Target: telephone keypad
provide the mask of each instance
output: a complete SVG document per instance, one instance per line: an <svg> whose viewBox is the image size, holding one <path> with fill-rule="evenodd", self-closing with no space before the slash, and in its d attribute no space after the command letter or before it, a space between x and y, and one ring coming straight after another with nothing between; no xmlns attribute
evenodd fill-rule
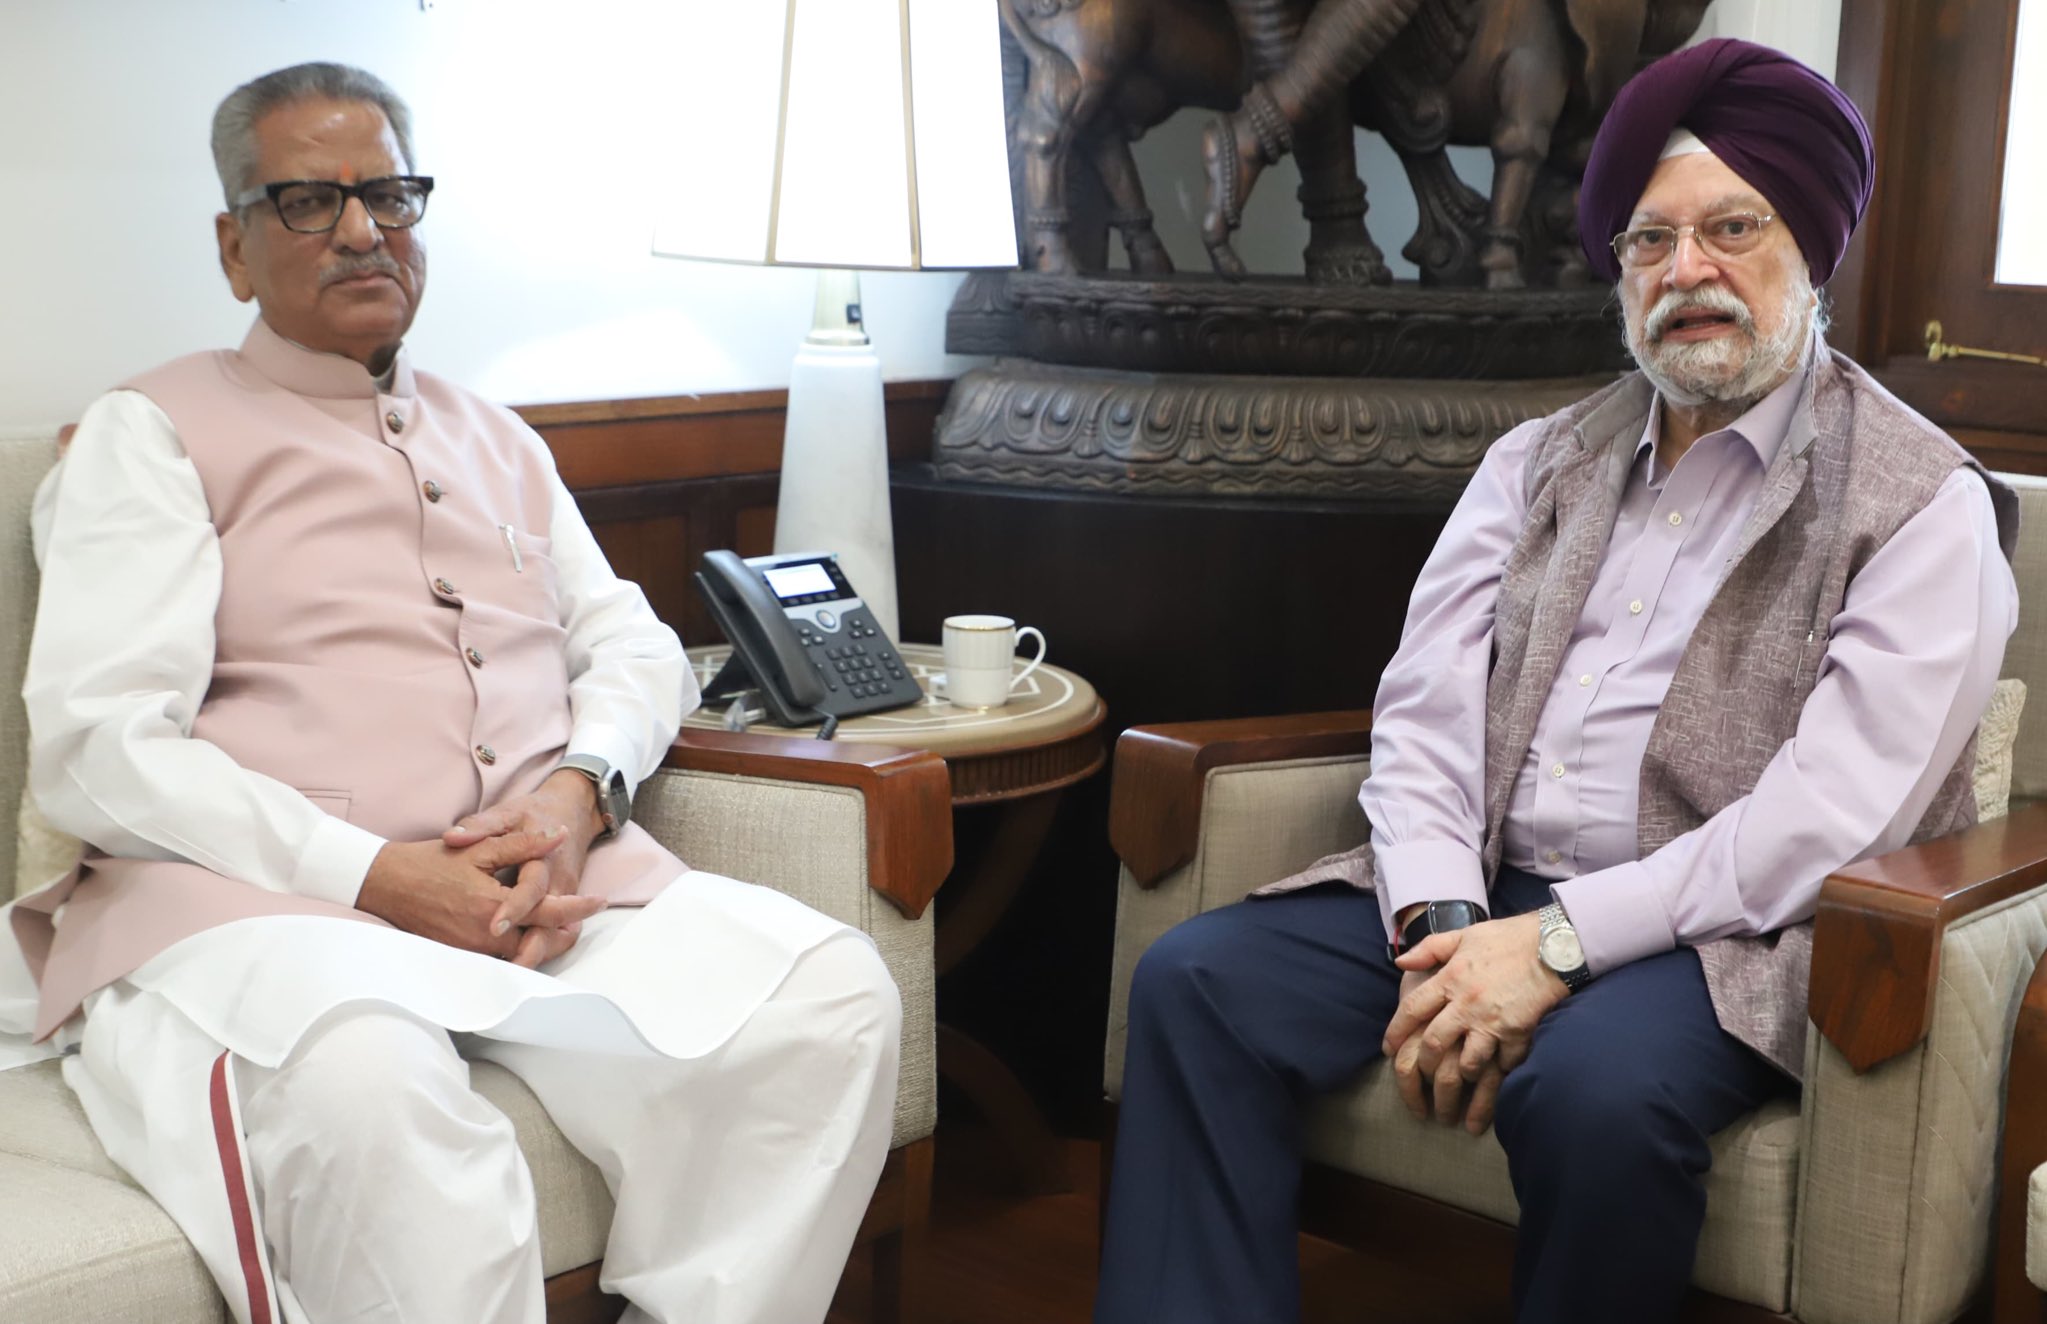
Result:
<svg viewBox="0 0 2047 1324"><path fill-rule="evenodd" d="M921 699L922 691L892 646L864 610L858 608L832 617L837 629L819 629L827 623L822 611L814 618L817 624L795 617L799 637L825 683L827 696L820 709L844 717L908 705Z"/></svg>

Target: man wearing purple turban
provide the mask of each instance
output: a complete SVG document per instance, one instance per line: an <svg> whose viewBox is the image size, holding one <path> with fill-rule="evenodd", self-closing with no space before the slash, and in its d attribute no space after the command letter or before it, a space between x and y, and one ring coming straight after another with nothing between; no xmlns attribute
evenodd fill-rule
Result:
<svg viewBox="0 0 2047 1324"><path fill-rule="evenodd" d="M1822 880L1841 865L1973 823L1973 737L2016 619L2013 496L1948 438L1825 343L1821 296L1870 198L1873 145L1853 103L1812 70L1764 46L1719 39L1657 61L1624 88L1596 139L1581 193L1580 227L1593 267L1615 282L1636 372L1566 411L1514 428L1489 451L1416 584L1401 647L1379 682L1370 775L1360 793L1371 841L1170 930L1143 956L1132 982L1119 1133L1096 1322L1294 1321L1299 1313L1294 1233L1303 1105L1386 1055L1409 1111L1482 1134L1495 1123L1520 1209L1514 1288L1519 1321L1645 1321L1675 1318L1699 1246L1712 1134L1797 1083L1803 1067L1811 919Z"/></svg>

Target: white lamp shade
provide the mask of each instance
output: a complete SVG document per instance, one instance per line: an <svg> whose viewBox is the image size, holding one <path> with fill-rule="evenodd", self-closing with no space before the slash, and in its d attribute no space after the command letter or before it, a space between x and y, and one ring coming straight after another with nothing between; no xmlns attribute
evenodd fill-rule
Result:
<svg viewBox="0 0 2047 1324"><path fill-rule="evenodd" d="M685 0L687 38L667 105L666 157L656 169L669 180L653 243L657 254L725 260L869 269L1011 267L1017 259L1002 97L999 17L995 0Z"/></svg>

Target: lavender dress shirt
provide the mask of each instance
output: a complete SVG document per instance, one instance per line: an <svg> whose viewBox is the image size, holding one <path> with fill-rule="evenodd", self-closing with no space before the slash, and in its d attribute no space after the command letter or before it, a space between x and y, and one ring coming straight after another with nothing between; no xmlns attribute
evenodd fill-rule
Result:
<svg viewBox="0 0 2047 1324"><path fill-rule="evenodd" d="M1767 932L1811 917L1823 878L1846 863L1904 845L1962 751L1992 692L2017 615L2017 588L2000 548L1989 492L1973 471L1959 468L1853 579L1795 735L1768 765L1753 792L1651 855L1637 857L1639 769L1659 706L1691 633L1710 601L1795 414L1807 377L1799 373L1726 429L1701 437L1668 472L1656 458L1661 409L1652 409L1603 559L1515 784L1503 831L1504 863L1556 880L1551 891L1577 928L1594 974L1684 944ZM1486 694L1493 616L1502 568L1527 516L1523 474L1539 421L1516 427L1490 449L1416 582L1400 648L1382 677L1375 706L1371 772L1359 796L1372 827L1382 914L1428 900L1486 901L1481 865Z"/></svg>

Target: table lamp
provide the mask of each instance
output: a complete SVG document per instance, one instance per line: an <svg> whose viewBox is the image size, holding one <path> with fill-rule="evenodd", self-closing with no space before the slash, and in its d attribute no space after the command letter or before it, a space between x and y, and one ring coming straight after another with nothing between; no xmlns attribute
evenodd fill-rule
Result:
<svg viewBox="0 0 2047 1324"><path fill-rule="evenodd" d="M675 194L658 219L653 249L658 255L819 268L813 328L797 353L791 374L774 549L832 551L888 636L899 637L880 360L862 325L858 271L1014 267L1018 254L1010 189L997 0L688 0L673 86L668 174Z"/></svg>

